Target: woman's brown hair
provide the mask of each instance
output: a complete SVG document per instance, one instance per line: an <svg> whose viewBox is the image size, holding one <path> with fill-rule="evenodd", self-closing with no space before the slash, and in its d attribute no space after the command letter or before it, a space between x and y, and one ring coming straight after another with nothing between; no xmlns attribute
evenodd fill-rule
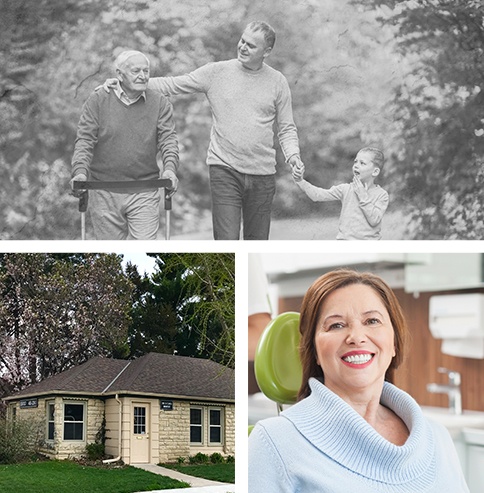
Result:
<svg viewBox="0 0 484 493"><path fill-rule="evenodd" d="M324 382L324 375L322 369L317 363L317 358L315 344L315 336L322 305L327 296L336 290L354 284L361 284L371 287L379 295L389 314L395 336L395 349L396 355L393 359L385 375L386 380L391 379L392 373L403 361L405 344L408 336L408 331L401 307L392 289L379 277L371 273L361 273L346 269L341 269L326 273L317 279L308 289L303 299L300 312L300 322L299 329L301 334L300 349L300 355L303 371L302 384L298 394L298 401L310 395L309 380L312 376Z"/></svg>

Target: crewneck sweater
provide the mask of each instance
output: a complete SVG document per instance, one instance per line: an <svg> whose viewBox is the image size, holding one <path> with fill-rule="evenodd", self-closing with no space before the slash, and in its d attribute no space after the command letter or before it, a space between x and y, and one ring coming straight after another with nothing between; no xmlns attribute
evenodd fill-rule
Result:
<svg viewBox="0 0 484 493"><path fill-rule="evenodd" d="M367 198L363 199L358 197L353 183L346 183L333 186L329 189L325 189L317 187L304 180L295 183L314 201L321 202L340 200L342 205L338 229L337 240L381 240L381 233L382 219L389 203L389 196L387 192L377 184L368 189Z"/></svg>
<svg viewBox="0 0 484 493"><path fill-rule="evenodd" d="M310 379L311 395L278 416L259 422L251 433L249 443L249 493L346 493L355 491L362 493L468 493L454 445L447 430L443 427L426 419L417 403L407 394L388 383L384 384L381 400L381 404L392 410L403 420L411 434L403 446L398 446L386 440L349 405L317 380Z"/></svg>
<svg viewBox="0 0 484 493"><path fill-rule="evenodd" d="M283 74L264 63L260 70L253 71L245 68L236 58L231 60L209 63L188 74L174 77L156 77L149 80L148 87L169 96L174 95L196 93L204 93L209 101L213 117L213 123L207 157L207 165L222 165L230 167L241 173L257 175L270 175L276 173L276 152L274 146L274 124L276 125L278 138L286 160L299 153L297 130L293 120L291 95L289 85Z"/></svg>

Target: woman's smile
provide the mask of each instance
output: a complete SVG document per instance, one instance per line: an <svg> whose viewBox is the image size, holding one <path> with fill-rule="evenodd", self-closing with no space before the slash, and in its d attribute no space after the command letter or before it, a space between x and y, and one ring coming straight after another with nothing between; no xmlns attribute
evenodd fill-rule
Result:
<svg viewBox="0 0 484 493"><path fill-rule="evenodd" d="M362 369L370 366L373 361L375 354L370 352L364 351L350 351L341 357L342 362L347 366L351 368Z"/></svg>

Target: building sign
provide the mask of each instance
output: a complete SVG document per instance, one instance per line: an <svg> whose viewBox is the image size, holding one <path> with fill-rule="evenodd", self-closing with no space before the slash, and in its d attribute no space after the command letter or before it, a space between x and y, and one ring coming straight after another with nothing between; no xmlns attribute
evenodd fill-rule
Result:
<svg viewBox="0 0 484 493"><path fill-rule="evenodd" d="M171 400L160 400L160 409L163 410L168 411L172 411L173 409L173 401Z"/></svg>
<svg viewBox="0 0 484 493"><path fill-rule="evenodd" d="M37 408L38 406L38 399L36 398L33 399L23 400L20 401L20 408Z"/></svg>

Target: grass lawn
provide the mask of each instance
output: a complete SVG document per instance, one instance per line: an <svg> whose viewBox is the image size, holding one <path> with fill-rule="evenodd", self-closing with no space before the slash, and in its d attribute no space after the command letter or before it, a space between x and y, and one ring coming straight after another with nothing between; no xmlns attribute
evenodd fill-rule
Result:
<svg viewBox="0 0 484 493"><path fill-rule="evenodd" d="M161 466L179 471L179 472L193 476L215 481L226 483L235 483L235 463L229 463L213 464L209 464L186 465L182 464L161 464Z"/></svg>
<svg viewBox="0 0 484 493"><path fill-rule="evenodd" d="M7 465L0 465L0 492L5 493L31 492L36 493L89 493L127 493L175 488L184 488L189 486L188 484L169 478L144 471L133 467L113 468L85 466L68 461L46 461L34 463Z"/></svg>

